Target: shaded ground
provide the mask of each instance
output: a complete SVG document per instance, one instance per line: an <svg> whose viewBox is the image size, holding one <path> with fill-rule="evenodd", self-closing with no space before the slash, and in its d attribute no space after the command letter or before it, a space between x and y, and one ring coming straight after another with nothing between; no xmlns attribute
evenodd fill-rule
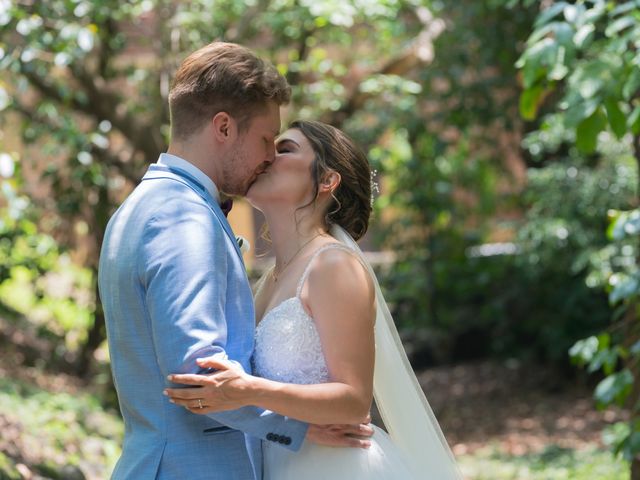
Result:
<svg viewBox="0 0 640 480"><path fill-rule="evenodd" d="M419 373L419 380L450 444L456 454L471 453L489 443L497 444L504 453L516 456L539 451L551 444L562 448L581 449L601 445L601 432L605 426L625 418L624 412L612 408L602 412L595 409L592 397L592 387L572 381L561 380L554 372L528 369L518 365L505 366L491 362L480 363L430 369Z"/></svg>
<svg viewBox="0 0 640 480"><path fill-rule="evenodd" d="M559 449L586 450L601 445L600 435L604 426L624 418L624 413L618 410L596 411L592 397L592 386L564 380L552 371L524 367L514 362L505 365L487 361L429 369L419 372L418 377L456 455L470 455L491 444L508 457L518 457L541 452L552 446ZM100 403L105 397L104 387L91 386L70 375L59 373L41 358L34 361L34 352L48 352L52 346L43 344L0 319L0 462L0 478L78 478L97 479L106 477L106 471L117 457L121 426L114 411L105 412ZM9 461L16 475L3 477L3 457ZM69 463L79 465L84 475L71 467ZM48 474L48 465L53 465L57 474ZM31 413L45 416L41 418L31 418Z"/></svg>

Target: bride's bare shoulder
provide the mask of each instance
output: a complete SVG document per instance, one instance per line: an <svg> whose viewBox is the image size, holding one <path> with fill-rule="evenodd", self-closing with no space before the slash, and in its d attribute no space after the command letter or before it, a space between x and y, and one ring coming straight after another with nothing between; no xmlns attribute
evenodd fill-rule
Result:
<svg viewBox="0 0 640 480"><path fill-rule="evenodd" d="M363 264L357 253L345 248L327 248L315 257L310 265L307 280L303 286L301 293L302 300L313 309L314 304L331 304L337 309L344 308L347 303L355 307L366 308L374 303L375 293L373 282L367 269Z"/></svg>

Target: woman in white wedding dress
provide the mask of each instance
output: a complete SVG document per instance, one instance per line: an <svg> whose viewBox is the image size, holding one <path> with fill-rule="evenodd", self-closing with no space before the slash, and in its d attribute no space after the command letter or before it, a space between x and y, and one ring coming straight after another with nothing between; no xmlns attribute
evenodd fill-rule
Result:
<svg viewBox="0 0 640 480"><path fill-rule="evenodd" d="M199 414L254 405L313 424L359 424L367 417L374 394L389 435L379 428L369 440L360 440L361 448L332 448L305 441L300 451L294 453L279 446L277 441L264 442L264 470L266 480L320 479L345 480L390 480L401 479L450 480L461 478L452 455L408 363L373 272L355 243L367 230L371 208L371 172L366 156L343 132L320 122L297 121L277 139L275 162L253 183L246 196L265 215L276 258L275 266L263 276L257 286L255 299L257 324L255 338L254 375L249 375L230 362L205 358L199 366L218 369L216 374L196 380L172 376L172 382L203 386L197 392L199 408L195 408L187 390L170 391L171 400Z"/></svg>

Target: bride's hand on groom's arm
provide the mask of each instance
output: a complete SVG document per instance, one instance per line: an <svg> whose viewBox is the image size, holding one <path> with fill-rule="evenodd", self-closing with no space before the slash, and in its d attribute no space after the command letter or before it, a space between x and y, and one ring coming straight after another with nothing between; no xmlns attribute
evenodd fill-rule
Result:
<svg viewBox="0 0 640 480"><path fill-rule="evenodd" d="M216 369L213 374L173 374L168 376L168 380L173 383L185 385L193 388L168 388L163 391L172 403L186 408L193 413L200 414L208 414L214 412L237 409L249 404L252 381L253 377L245 372L238 366L228 361L211 357L204 359L197 359L199 367Z"/></svg>
<svg viewBox="0 0 640 480"><path fill-rule="evenodd" d="M318 425L310 424L306 439L313 443L334 447L342 447L369 448L371 444L370 439L374 432L370 424L370 415L363 423L354 425Z"/></svg>

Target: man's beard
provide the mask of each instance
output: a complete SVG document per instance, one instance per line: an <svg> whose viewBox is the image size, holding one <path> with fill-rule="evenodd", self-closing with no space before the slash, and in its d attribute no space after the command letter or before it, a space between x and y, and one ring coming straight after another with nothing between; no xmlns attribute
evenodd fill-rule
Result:
<svg viewBox="0 0 640 480"><path fill-rule="evenodd" d="M255 172L247 170L247 164L245 155L238 149L223 165L223 173L222 185L220 185L220 190L227 194L232 195L245 196L255 176Z"/></svg>

